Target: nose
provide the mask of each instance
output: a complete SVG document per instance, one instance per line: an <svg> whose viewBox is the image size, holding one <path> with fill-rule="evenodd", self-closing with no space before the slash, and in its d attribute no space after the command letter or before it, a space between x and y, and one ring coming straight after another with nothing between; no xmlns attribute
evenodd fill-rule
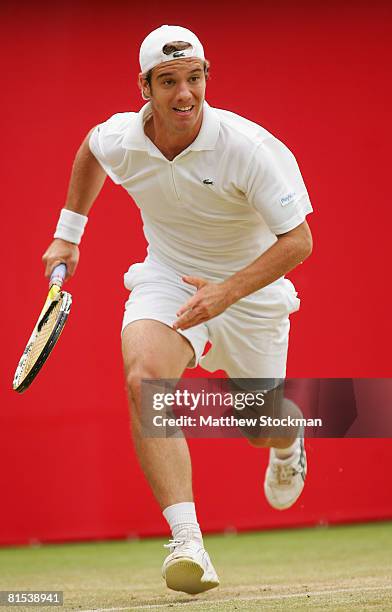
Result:
<svg viewBox="0 0 392 612"><path fill-rule="evenodd" d="M176 97L179 103L180 102L187 102L191 100L192 98L192 94L190 90L189 84L186 79L182 79L184 80L179 81L177 86Z"/></svg>

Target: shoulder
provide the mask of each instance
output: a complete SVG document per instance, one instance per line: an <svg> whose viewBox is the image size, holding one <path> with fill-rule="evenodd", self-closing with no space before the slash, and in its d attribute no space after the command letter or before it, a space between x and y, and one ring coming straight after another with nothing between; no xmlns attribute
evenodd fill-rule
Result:
<svg viewBox="0 0 392 612"><path fill-rule="evenodd" d="M252 160L255 164L268 160L273 160L277 163L290 164L296 165L296 160L290 148L273 134L262 126L239 115L226 110L216 109L221 119L221 123L228 131L237 144L241 142L249 148L249 144L252 144Z"/></svg>
<svg viewBox="0 0 392 612"><path fill-rule="evenodd" d="M95 127L94 130L99 136L102 141L102 139L114 141L123 138L126 132L132 124L137 119L137 113L133 112L123 112L121 113L116 113Z"/></svg>
<svg viewBox="0 0 392 612"><path fill-rule="evenodd" d="M122 112L113 115L101 123L97 124L91 133L89 140L90 149L96 157L109 159L113 164L118 163L119 159L123 157L125 152L122 146L123 140L128 130L137 119L137 113L133 112Z"/></svg>
<svg viewBox="0 0 392 612"><path fill-rule="evenodd" d="M253 167L257 172L266 167L273 165L278 172L291 168L295 168L297 164L294 156L290 149L280 140L264 127L237 114L227 110L213 108L220 120L220 145L219 149L222 155L227 155L238 167L250 172Z"/></svg>
<svg viewBox="0 0 392 612"><path fill-rule="evenodd" d="M242 143L245 145L258 145L267 139L275 137L270 132L260 125L254 122L249 120L242 116L230 111L222 109L214 108L220 120L223 136L238 143Z"/></svg>

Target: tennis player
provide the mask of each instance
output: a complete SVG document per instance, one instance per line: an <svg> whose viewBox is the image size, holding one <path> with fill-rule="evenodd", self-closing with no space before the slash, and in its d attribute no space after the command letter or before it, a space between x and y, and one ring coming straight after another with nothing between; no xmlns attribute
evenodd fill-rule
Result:
<svg viewBox="0 0 392 612"><path fill-rule="evenodd" d="M139 86L146 103L140 111L116 114L90 131L76 155L67 198L52 242L43 257L47 275L60 262L67 264L69 277L74 274L79 258L79 245L91 207L108 176L127 191L140 208L149 249L145 261L131 265L124 278L131 293L125 307L122 335L123 358L132 417L133 437L140 464L172 532L170 552L163 565L163 575L170 589L196 594L219 585L219 579L204 546L193 499L190 456L185 438L146 438L141 431L141 378L180 378L185 368L200 366L211 372L221 368L232 378L284 378L286 370L290 314L300 307L294 285L283 276L310 255L313 241L305 216L313 210L295 158L288 148L264 128L232 112L209 107L205 97L209 66L202 45L194 33L182 27L165 25L151 32L141 44ZM304 443L295 427L283 438L252 438L253 445L270 447L270 458L263 489L270 504L279 510L290 507L302 492L306 474ZM211 349L202 357L207 342L211 342Z"/></svg>

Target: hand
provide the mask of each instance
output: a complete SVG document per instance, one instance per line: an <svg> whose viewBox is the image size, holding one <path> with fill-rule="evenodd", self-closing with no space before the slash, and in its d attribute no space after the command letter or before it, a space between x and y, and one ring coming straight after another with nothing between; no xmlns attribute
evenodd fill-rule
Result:
<svg viewBox="0 0 392 612"><path fill-rule="evenodd" d="M75 272L79 259L79 248L77 245L61 239L54 239L44 254L42 258L45 268L45 276L49 277L55 266L61 263L65 263L67 267L67 272L66 279L72 277Z"/></svg>
<svg viewBox="0 0 392 612"><path fill-rule="evenodd" d="M231 297L225 283L212 283L200 278L188 276L183 276L182 280L187 283L196 287L198 291L177 311L177 318L173 325L173 329L177 330L180 329L184 330L209 320L214 317L220 314L235 301Z"/></svg>

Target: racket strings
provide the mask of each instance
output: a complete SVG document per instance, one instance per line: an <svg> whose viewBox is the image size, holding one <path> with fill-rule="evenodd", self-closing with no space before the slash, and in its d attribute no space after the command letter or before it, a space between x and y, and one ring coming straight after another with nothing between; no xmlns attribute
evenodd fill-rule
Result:
<svg viewBox="0 0 392 612"><path fill-rule="evenodd" d="M34 366L37 360L41 354L53 331L59 318L62 302L62 300L58 300L55 304L51 306L49 312L44 316L43 323L40 327L34 340L30 347L26 361L23 370L22 379L26 377Z"/></svg>

